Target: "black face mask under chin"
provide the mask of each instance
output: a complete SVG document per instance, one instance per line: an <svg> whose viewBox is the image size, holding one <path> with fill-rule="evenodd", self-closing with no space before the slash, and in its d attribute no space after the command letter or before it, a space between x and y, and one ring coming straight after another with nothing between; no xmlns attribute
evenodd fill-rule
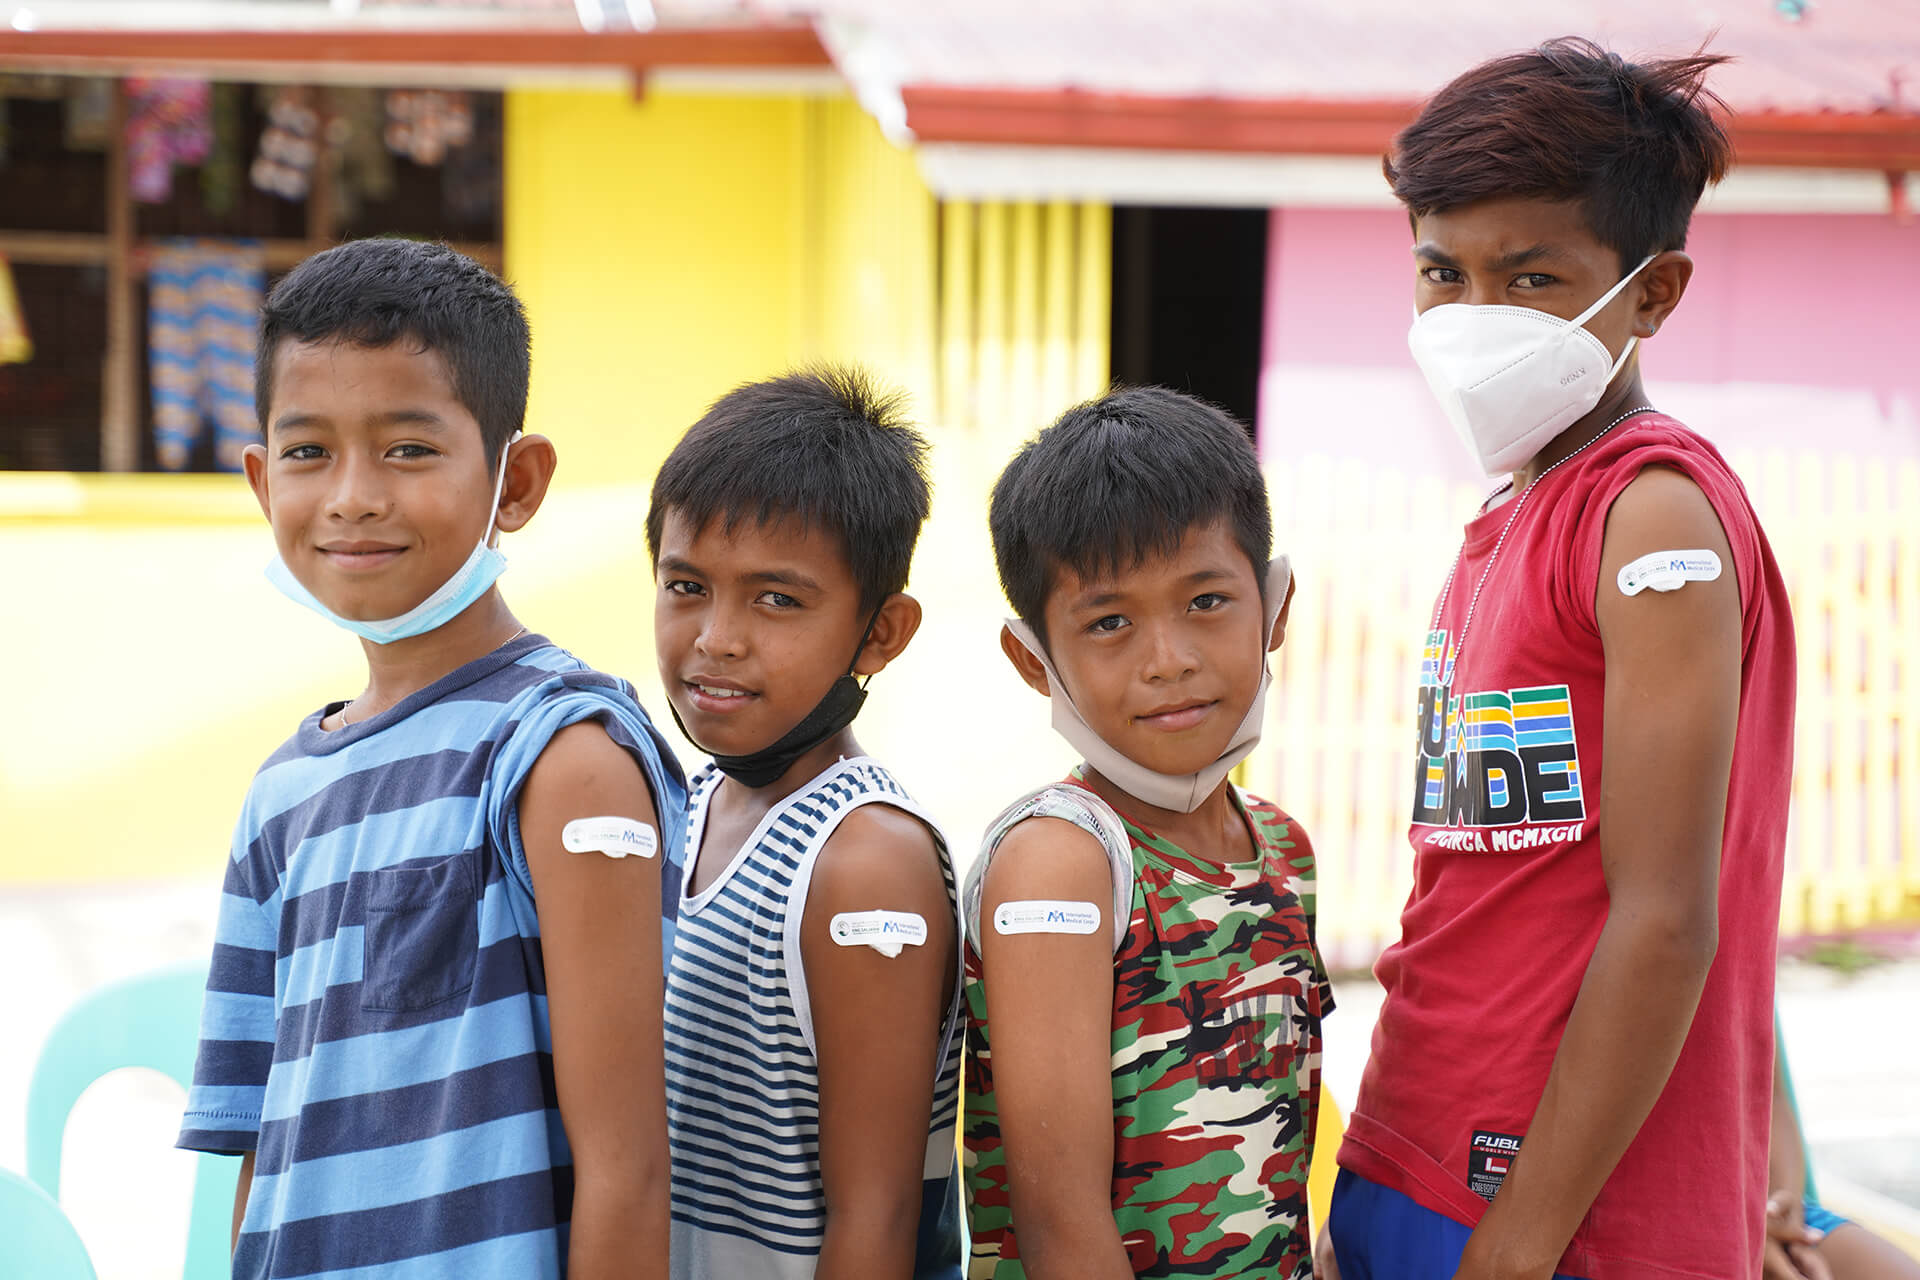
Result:
<svg viewBox="0 0 1920 1280"><path fill-rule="evenodd" d="M776 782L799 758L849 725L858 714L868 695L852 671L878 617L878 609L868 623L847 673L839 677L813 709L777 741L758 751L740 756L712 755L717 768L742 785L755 789ZM669 709L682 735L694 741L669 700Z"/></svg>

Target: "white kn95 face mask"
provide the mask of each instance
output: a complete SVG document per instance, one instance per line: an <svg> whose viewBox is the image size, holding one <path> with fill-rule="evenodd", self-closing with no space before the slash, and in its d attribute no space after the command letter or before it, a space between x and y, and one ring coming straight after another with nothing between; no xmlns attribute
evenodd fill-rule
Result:
<svg viewBox="0 0 1920 1280"><path fill-rule="evenodd" d="M1417 314L1408 335L1409 348L1445 415L1488 475L1497 476L1519 468L1599 402L1604 391L1631 354L1637 339L1630 336L1616 360L1603 343L1584 327L1653 259L1651 254L1571 322L1530 307L1444 303Z"/></svg>

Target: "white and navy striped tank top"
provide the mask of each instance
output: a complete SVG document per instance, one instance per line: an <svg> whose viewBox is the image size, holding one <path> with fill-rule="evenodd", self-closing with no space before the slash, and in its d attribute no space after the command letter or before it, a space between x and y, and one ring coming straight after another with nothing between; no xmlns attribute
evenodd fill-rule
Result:
<svg viewBox="0 0 1920 1280"><path fill-rule="evenodd" d="M678 1280L809 1280L824 1237L825 1211L818 1155L818 1072L801 946L801 924L815 859L842 818L864 804L883 803L915 816L934 833L950 904L955 893L950 854L937 826L878 763L864 756L840 760L774 807L720 876L698 894L684 893L665 989L665 1062L672 1180L672 1274ZM958 1280L960 1265L955 1130L962 1046L958 992L942 1024L940 1064L929 1120L916 1274L919 1280ZM693 779L685 848L683 892L689 888L709 804L721 776L710 764Z"/></svg>

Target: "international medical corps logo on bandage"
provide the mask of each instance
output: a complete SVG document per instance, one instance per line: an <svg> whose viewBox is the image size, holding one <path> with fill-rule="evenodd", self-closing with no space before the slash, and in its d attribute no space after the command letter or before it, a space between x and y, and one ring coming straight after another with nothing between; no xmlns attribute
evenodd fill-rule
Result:
<svg viewBox="0 0 1920 1280"><path fill-rule="evenodd" d="M1422 656L1418 711L1419 741L1414 783L1413 823L1448 828L1425 836L1428 846L1466 852L1511 852L1580 838L1586 816L1571 696L1565 684L1478 691L1453 697L1454 656L1446 630L1430 631Z"/></svg>

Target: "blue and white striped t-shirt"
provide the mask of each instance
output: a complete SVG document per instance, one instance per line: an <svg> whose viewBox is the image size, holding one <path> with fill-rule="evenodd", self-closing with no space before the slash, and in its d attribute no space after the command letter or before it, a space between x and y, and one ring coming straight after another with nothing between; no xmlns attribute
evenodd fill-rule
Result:
<svg viewBox="0 0 1920 1280"><path fill-rule="evenodd" d="M595 671L539 636L524 636L451 673L377 716L332 732L318 726L327 709L309 716L254 777L236 831L219 917L198 1057L179 1146L218 1152L256 1151L254 1176L234 1261L235 1277L311 1276L376 1280L563 1276L573 1169L556 1097L539 925L516 804L531 767L559 729L593 719L644 768L662 824L663 849L683 839L685 789L679 767L624 682Z"/></svg>
<svg viewBox="0 0 1920 1280"><path fill-rule="evenodd" d="M696 895L687 894L710 800L721 776L710 766L694 779L676 943L669 959L666 993L666 1076L672 1184L671 1273L678 1280L806 1280L813 1276L827 1221L819 1163L819 1084L813 1027L801 949L801 927L810 880L819 853L841 820L863 804L882 803L916 816L934 834L951 909L954 887L949 852L937 826L877 762L861 757L840 760L773 808L718 878ZM962 1043L957 992L942 1022L939 1062L930 1112L915 1276L922 1280L959 1280L960 1260L955 1134Z"/></svg>

